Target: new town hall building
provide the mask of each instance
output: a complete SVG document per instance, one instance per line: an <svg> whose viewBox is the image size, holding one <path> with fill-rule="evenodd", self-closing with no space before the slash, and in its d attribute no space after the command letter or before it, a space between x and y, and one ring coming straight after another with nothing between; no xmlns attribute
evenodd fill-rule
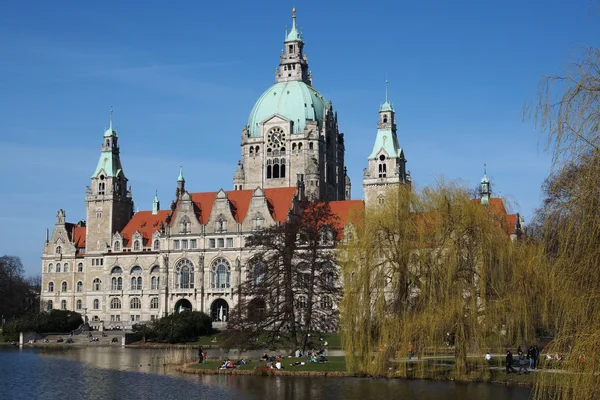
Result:
<svg viewBox="0 0 600 400"><path fill-rule="evenodd" d="M181 171L177 181L176 197L170 210L161 210L158 198L154 199L153 210L134 212L133 199L121 160L117 133L111 122L102 139L99 159L85 194L86 223L67 223L64 210L58 210L54 231L46 240L42 257L42 306L46 309L69 309L83 313L95 328L117 326L128 327L139 321L146 321L185 309L205 311L216 321L226 321L231 308L236 305L236 286L246 279L249 270L248 261L251 251L244 246L244 238L265 226L284 223L290 214L298 211L300 198L309 197L328 200L343 225L352 210L382 201L386 188L411 182L404 153L397 139L394 108L387 100L381 105L373 150L369 155L363 181L364 200L350 200L351 183L345 168L344 134L339 131L338 117L331 103L312 86L312 74L309 70L302 35L297 28L295 11L291 29L287 34L273 85L264 92L251 110L247 125L242 128L241 159L233 177L233 190L197 193L188 191Z"/></svg>

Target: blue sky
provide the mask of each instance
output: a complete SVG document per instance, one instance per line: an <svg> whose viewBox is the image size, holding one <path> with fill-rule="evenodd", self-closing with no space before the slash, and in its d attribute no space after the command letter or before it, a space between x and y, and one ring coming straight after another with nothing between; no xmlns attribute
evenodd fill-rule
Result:
<svg viewBox="0 0 600 400"><path fill-rule="evenodd" d="M400 144L405 150L414 183L422 187L442 178L460 180L471 188L480 180L485 162L496 194L502 193L528 219L540 201L540 185L551 170L544 139L530 121L522 123L521 112L524 102L532 97L541 76L560 72L577 45L599 46L599 17L589 1L371 1L230 1L60 2L28 1L5 3L0 16L0 115L4 131L0 137L0 253L21 256L28 274L38 274L45 229L53 227L57 209L65 208L69 222L85 219L84 194L99 155L102 134L108 123L110 105L114 107L114 120L119 133L123 165L139 209L149 209L156 189L165 209L174 197L179 164L183 162L188 191L230 189L240 150L240 136L254 102L273 82L286 26L291 26L291 8L296 5L315 86L335 106L346 141L346 161L353 184L353 198L362 198L362 170L375 139L378 107L384 99L385 75L389 76L389 93L396 109Z"/></svg>

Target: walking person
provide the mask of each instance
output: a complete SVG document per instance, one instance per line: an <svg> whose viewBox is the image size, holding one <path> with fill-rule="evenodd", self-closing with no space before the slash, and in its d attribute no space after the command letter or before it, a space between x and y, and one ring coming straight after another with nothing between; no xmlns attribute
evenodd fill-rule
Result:
<svg viewBox="0 0 600 400"><path fill-rule="evenodd" d="M203 348L204 347L200 346L199 351L199 364L202 364L204 360L204 353Z"/></svg>
<svg viewBox="0 0 600 400"><path fill-rule="evenodd" d="M534 369L535 367L535 350L533 346L531 346L528 350L527 356L529 359L529 366L530 370Z"/></svg>
<svg viewBox="0 0 600 400"><path fill-rule="evenodd" d="M513 356L510 350L507 350L506 355L506 373L510 375L511 371L516 374L516 370L513 368L512 363L513 365Z"/></svg>
<svg viewBox="0 0 600 400"><path fill-rule="evenodd" d="M527 360L525 354L521 351L519 354L519 365L520 367L518 372L517 375L520 375L522 370L524 370L527 375L529 372L527 368Z"/></svg>

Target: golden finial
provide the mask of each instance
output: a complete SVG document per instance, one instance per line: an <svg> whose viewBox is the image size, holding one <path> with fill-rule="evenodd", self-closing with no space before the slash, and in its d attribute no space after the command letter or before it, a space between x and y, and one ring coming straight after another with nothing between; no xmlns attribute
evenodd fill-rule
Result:
<svg viewBox="0 0 600 400"><path fill-rule="evenodd" d="M296 10L295 6L292 10L292 17L295 18L296 16Z"/></svg>

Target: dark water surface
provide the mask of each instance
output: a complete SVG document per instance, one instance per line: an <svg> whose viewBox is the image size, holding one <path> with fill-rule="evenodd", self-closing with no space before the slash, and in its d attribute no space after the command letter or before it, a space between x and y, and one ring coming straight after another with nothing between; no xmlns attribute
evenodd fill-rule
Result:
<svg viewBox="0 0 600 400"><path fill-rule="evenodd" d="M345 378L262 377L252 376L226 376L214 375L196 376L171 373L162 367L162 350L135 349L102 347L104 348L73 348L62 350L52 350L0 348L0 399L99 399L171 399L242 400L246 399L285 400L330 399L358 400L379 399L461 400L474 399L484 400L527 399L530 393L529 389L477 383L459 384L448 382Z"/></svg>

